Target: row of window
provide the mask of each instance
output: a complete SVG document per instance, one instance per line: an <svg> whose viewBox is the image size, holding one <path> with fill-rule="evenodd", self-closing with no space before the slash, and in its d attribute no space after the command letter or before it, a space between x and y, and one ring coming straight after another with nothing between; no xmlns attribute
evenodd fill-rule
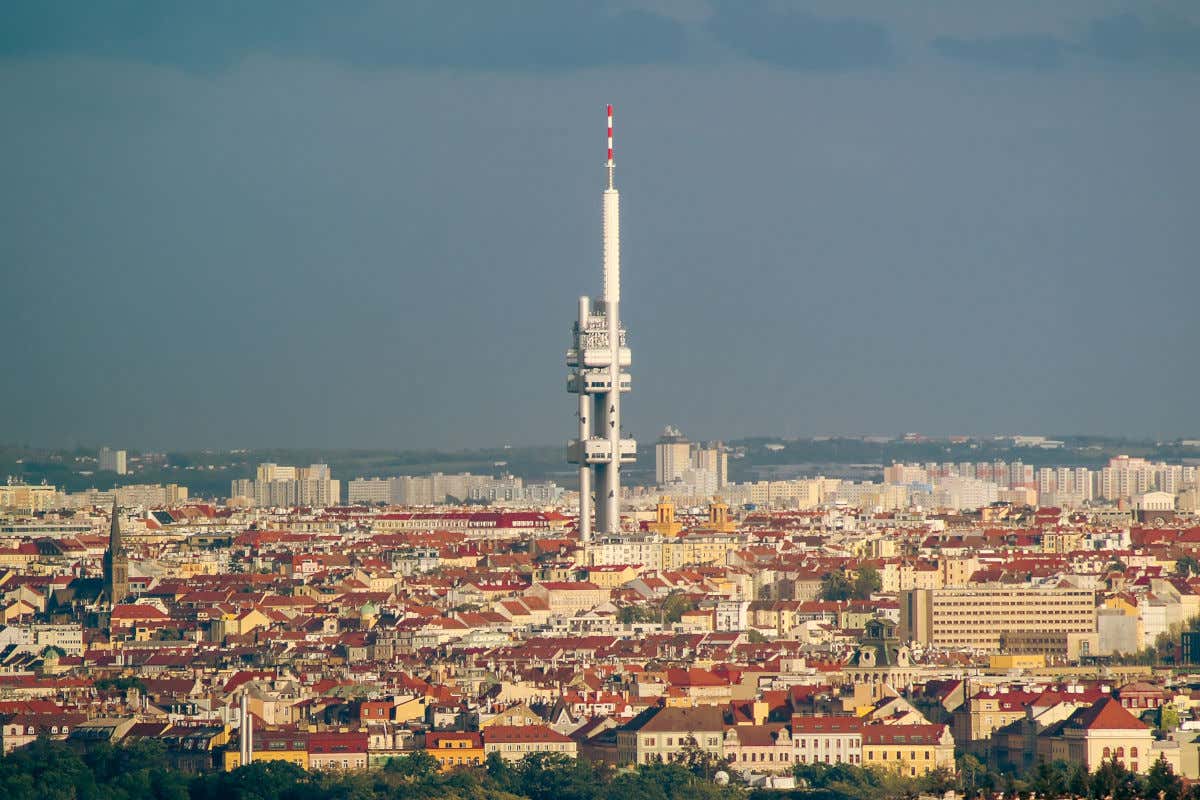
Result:
<svg viewBox="0 0 1200 800"><path fill-rule="evenodd" d="M894 753L894 760L903 760L902 751L896 750ZM909 751L909 760L916 760L917 756L917 751ZM888 751L881 751L881 760L888 760ZM931 757L930 751L926 750L924 753L924 758L927 762ZM874 760L874 751L868 751L868 760Z"/></svg>
<svg viewBox="0 0 1200 800"><path fill-rule="evenodd" d="M807 739L802 738L798 740L797 748L804 749L807 747ZM840 737L832 741L836 742L835 749L841 749L843 741ZM851 741L850 747L860 747L860 740L856 738ZM821 747L821 739L812 739L812 747ZM826 749L831 747L831 739L825 738L823 745Z"/></svg>
<svg viewBox="0 0 1200 800"><path fill-rule="evenodd" d="M643 739L643 747L656 747L656 737L647 737ZM716 747L719 743L719 738L710 736L705 739L707 747ZM665 737L665 746L670 747L675 746L676 742L676 737ZM678 737L678 744L681 746L689 742L692 737Z"/></svg>
<svg viewBox="0 0 1200 800"><path fill-rule="evenodd" d="M1113 756L1113 752L1111 748L1107 746L1103 748L1103 759L1109 759ZM1119 759L1125 757L1125 748L1122 746L1118 746L1115 751L1115 756ZM1132 758L1138 758L1138 748L1135 746L1130 748L1129 756Z"/></svg>
<svg viewBox="0 0 1200 800"><path fill-rule="evenodd" d="M832 763L840 763L861 764L861 755L852 753L848 755L844 760L841 755L837 753L836 757ZM814 756L811 763L815 764L820 763L828 764L832 762L829 754L825 754L822 762L822 757L818 756ZM798 759L799 763L804 764L809 763L807 754L799 754Z"/></svg>

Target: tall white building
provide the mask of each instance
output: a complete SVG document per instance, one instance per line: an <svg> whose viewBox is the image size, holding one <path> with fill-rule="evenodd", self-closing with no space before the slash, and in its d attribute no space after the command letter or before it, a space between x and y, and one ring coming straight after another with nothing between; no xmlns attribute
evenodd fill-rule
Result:
<svg viewBox="0 0 1200 800"><path fill-rule="evenodd" d="M940 478L934 485L933 502L936 507L964 510L972 510L984 507L996 501L999 495L999 489L995 483L971 478L953 477Z"/></svg>
<svg viewBox="0 0 1200 800"><path fill-rule="evenodd" d="M236 480L231 483L231 495L249 497L257 506L272 507L310 506L316 508L323 508L337 505L341 502L340 481L332 478L328 464L313 464L307 467L281 466L267 461L257 467L255 480Z"/></svg>
<svg viewBox="0 0 1200 800"><path fill-rule="evenodd" d="M113 450L107 447L103 447L99 452L99 470L104 471L113 472L119 475L123 475L127 474L127 454L125 450Z"/></svg>
<svg viewBox="0 0 1200 800"><path fill-rule="evenodd" d="M370 505L391 503L391 483L389 479L383 478L359 478L348 481L347 502L351 504L365 504Z"/></svg>
<svg viewBox="0 0 1200 800"><path fill-rule="evenodd" d="M691 465L691 444L678 429L668 426L664 430L662 435L656 443L655 448L655 466L656 484L662 486L682 479L683 474Z"/></svg>
<svg viewBox="0 0 1200 800"><path fill-rule="evenodd" d="M722 443L718 442L707 445L689 442L675 427L667 426L655 446L656 469L656 483L662 489L675 496L707 496L722 490L728 482L728 455Z"/></svg>

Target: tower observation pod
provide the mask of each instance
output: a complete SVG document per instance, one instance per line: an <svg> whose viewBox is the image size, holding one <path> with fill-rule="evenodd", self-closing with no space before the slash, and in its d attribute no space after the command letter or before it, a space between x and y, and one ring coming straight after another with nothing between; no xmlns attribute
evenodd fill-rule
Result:
<svg viewBox="0 0 1200 800"><path fill-rule="evenodd" d="M603 293L600 301L584 296L579 299L578 318L573 330L573 346L567 351L566 362L571 369L567 384L568 392L578 395L578 437L568 445L568 461L579 466L580 499L579 531L581 542L589 542L594 529L604 535L620 534L620 468L636 460L636 442L631 438L623 438L621 428L621 394L631 390L631 376L626 370L631 365L631 354L626 342L626 332L620 321L619 194L614 184L613 133L613 109L610 104L607 108L607 138L606 187L603 193Z"/></svg>

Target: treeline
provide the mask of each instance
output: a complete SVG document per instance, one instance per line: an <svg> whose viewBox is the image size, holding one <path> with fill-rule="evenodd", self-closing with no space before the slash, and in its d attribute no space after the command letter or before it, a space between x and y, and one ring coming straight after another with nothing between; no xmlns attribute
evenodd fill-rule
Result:
<svg viewBox="0 0 1200 800"><path fill-rule="evenodd" d="M751 790L737 784L721 785L714 781L719 763L710 758L685 759L684 763L654 764L622 769L557 754L532 754L513 765L490 753L485 766L440 773L435 758L423 751L390 760L382 770L349 772L311 772L284 761L257 762L230 772L187 773L171 768L167 753L159 742L142 741L119 747L99 744L84 752L44 738L0 758L0 800L891 800L956 790L971 798L1092 798L1096 800L1200 800L1200 783L1187 788L1163 760L1155 763L1146 775L1135 775L1117 763L1106 763L1090 774L1082 765L1063 762L1041 763L1028 775L996 774L971 755L960 756L957 774L944 769L919 778L902 777L891 771L846 765L796 765L797 790Z"/></svg>
<svg viewBox="0 0 1200 800"><path fill-rule="evenodd" d="M230 772L191 774L172 769L160 743L146 741L120 747L101 745L82 753L62 743L41 739L0 759L0 799L7 800L522 800L732 800L746 797L743 788L717 785L702 774L712 766L648 765L632 770L616 770L607 766L554 754L533 754L514 766L491 754L485 767L440 773L433 757L422 751L391 760L381 771L313 773L283 761L257 762Z"/></svg>
<svg viewBox="0 0 1200 800"><path fill-rule="evenodd" d="M850 765L796 765L795 772L800 790L771 794L772 800L892 800L896 798L911 798L923 793L938 795L952 789L970 798L996 797L1050 800L1057 798L1092 798L1098 800L1200 800L1200 783L1187 788L1166 762L1159 759L1145 775L1134 774L1117 762L1106 762L1090 774L1083 764L1062 761L1042 762L1026 774L999 772L989 768L973 755L959 756L956 774L942 769L920 778L902 777L893 772ZM767 796L756 792L749 800L767 800Z"/></svg>

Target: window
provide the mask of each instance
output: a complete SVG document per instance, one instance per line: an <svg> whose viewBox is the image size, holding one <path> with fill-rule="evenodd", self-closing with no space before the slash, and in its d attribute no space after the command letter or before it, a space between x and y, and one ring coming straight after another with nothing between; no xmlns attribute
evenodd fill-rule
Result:
<svg viewBox="0 0 1200 800"><path fill-rule="evenodd" d="M1138 757L1138 749L1136 746L1131 748L1130 753L1130 758L1134 758Z"/></svg>

